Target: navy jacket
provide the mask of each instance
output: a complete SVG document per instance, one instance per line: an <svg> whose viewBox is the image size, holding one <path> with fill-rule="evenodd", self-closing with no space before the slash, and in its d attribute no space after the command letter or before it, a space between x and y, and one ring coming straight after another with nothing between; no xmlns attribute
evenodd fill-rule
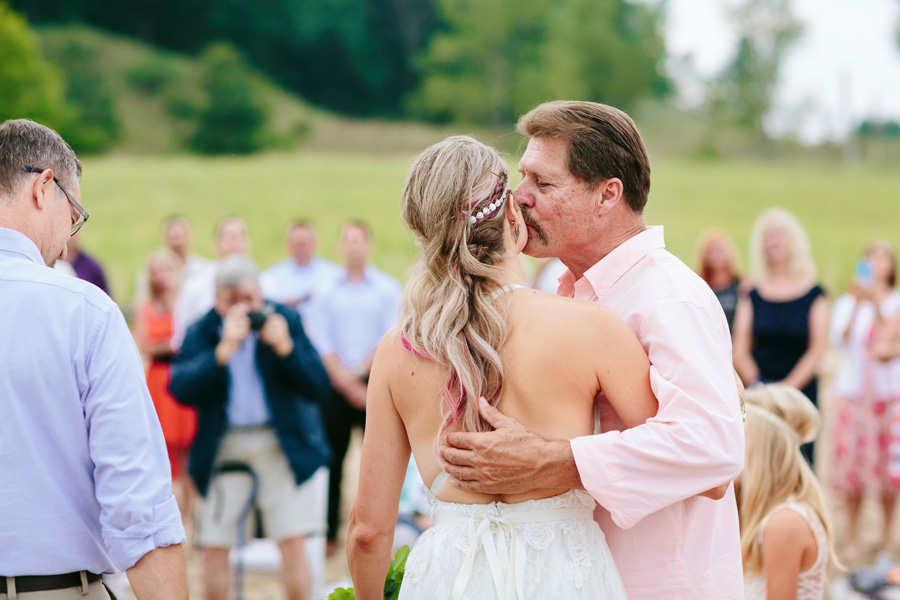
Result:
<svg viewBox="0 0 900 600"><path fill-rule="evenodd" d="M287 357L279 358L267 344L257 344L256 360L262 379L274 430L299 485L309 478L318 468L329 463L331 455L322 421L319 403L328 397L331 389L327 374L317 353L304 333L299 316L293 309L277 304L267 304L286 319L295 347ZM187 330L180 352L173 364L169 391L181 403L198 409L198 429L189 459L189 472L203 497L207 493L220 443L227 429L228 369L216 363L215 350L221 337L222 317L213 309Z"/></svg>

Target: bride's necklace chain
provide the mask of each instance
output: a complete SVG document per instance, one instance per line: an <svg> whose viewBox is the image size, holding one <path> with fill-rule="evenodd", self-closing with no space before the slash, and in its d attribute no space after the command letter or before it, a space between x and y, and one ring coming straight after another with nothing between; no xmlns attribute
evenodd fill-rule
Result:
<svg viewBox="0 0 900 600"><path fill-rule="evenodd" d="M490 299L493 300L506 293L515 289L524 288L524 286L519 284L511 283L497 289L490 294Z"/></svg>

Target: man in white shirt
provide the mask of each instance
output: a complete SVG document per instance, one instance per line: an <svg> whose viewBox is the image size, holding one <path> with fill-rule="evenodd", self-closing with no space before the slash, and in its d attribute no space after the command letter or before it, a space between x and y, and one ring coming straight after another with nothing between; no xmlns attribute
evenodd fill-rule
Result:
<svg viewBox="0 0 900 600"><path fill-rule="evenodd" d="M165 247L172 252L178 263L181 283L188 280L198 273L213 266L215 262L210 259L190 252L191 240L191 229L188 221L184 216L174 215L166 219L163 224L163 242ZM141 267L137 273L135 279L135 292L134 297L139 300L147 295L148 275L147 267Z"/></svg>
<svg viewBox="0 0 900 600"><path fill-rule="evenodd" d="M285 244L289 257L260 273L260 283L264 297L269 300L293 307L300 313L304 327L311 328L309 309L310 304L316 295L341 275L342 270L340 266L316 255L317 245L316 231L308 221L296 221L289 226L285 239Z"/></svg>
<svg viewBox="0 0 900 600"><path fill-rule="evenodd" d="M172 345L176 350L180 347L187 328L208 312L215 305L215 285L216 263L211 263L205 268L184 281L178 295L173 312L174 329ZM215 244L215 253L220 260L228 256L248 253L250 245L246 223L241 217L229 216L220 220L217 229Z"/></svg>
<svg viewBox="0 0 900 600"><path fill-rule="evenodd" d="M319 351L335 392L322 408L326 429L333 454L329 477L327 546L329 555L336 550L344 459L346 455L352 430L356 426L364 427L367 381L375 351L381 339L396 322L402 287L396 279L368 263L373 247L368 227L360 222L349 222L341 231L340 250L345 262L345 268L338 279L319 296L311 308L314 327L310 330L312 340Z"/></svg>

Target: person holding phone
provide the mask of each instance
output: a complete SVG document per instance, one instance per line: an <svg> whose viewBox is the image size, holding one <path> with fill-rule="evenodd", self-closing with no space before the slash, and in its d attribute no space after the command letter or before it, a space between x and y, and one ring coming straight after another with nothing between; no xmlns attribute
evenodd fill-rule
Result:
<svg viewBox="0 0 900 600"><path fill-rule="evenodd" d="M198 408L198 431L190 454L189 471L204 501L200 506L196 539L204 554L204 581L207 600L225 600L228 596L229 572L228 553L236 538L236 522L250 493L250 479L244 475L216 474L222 464L238 462L249 466L260 481L256 500L261 512L264 535L278 542L283 561L282 577L288 599L309 599L311 575L304 546L304 537L322 532L325 525L319 497L316 473L330 461L319 405L331 391L325 367L303 331L298 313L287 306L263 302L256 266L249 257L234 254L219 262L215 278L216 306L187 330L180 352L173 365L170 392L179 402Z"/></svg>
<svg viewBox="0 0 900 600"><path fill-rule="evenodd" d="M864 256L858 263L847 293L837 299L832 310L829 341L842 352L832 387L836 410L832 435L834 451L831 485L836 493L844 496L848 512L847 540L843 545L845 559L851 563L859 554L856 533L863 492L867 491L877 494L880 498L885 520L880 550L890 552L889 535L898 486L888 474L891 407L893 401L900 393L900 358L881 362L875 354L878 341L885 337L888 322L900 309L900 293L894 288L896 281L896 258L890 244L881 240L868 245Z"/></svg>

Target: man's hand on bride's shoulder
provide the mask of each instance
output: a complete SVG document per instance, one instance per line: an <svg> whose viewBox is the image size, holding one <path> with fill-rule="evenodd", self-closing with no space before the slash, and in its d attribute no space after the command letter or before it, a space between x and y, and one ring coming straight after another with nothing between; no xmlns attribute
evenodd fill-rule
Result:
<svg viewBox="0 0 900 600"><path fill-rule="evenodd" d="M553 462L572 455L568 442L546 439L529 430L517 421L491 406L483 398L480 403L480 414L495 430L490 432L451 432L441 440L439 451L444 470L449 473L455 486L466 491L494 494L518 494L541 488L566 487L577 487L559 481Z"/></svg>

